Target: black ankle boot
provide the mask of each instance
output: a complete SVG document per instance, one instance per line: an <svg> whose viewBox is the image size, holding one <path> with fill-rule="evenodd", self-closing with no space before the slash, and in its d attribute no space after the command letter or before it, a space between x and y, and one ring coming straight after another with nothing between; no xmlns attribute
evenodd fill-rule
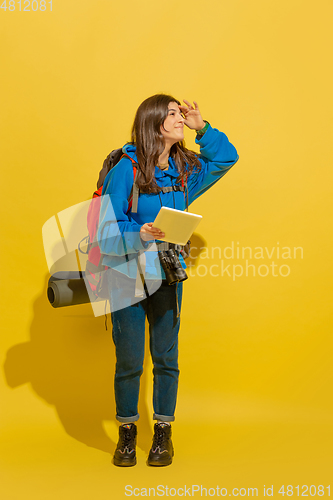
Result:
<svg viewBox="0 0 333 500"><path fill-rule="evenodd" d="M114 465L119 466L134 466L136 463L136 445L137 427L133 422L129 424L121 425L119 427L119 439L116 450L114 454L113 461Z"/></svg>
<svg viewBox="0 0 333 500"><path fill-rule="evenodd" d="M171 425L166 424L162 423L156 423L154 426L154 430L153 443L149 453L147 464L151 466L164 466L172 464L172 458L174 454L173 446L171 438Z"/></svg>

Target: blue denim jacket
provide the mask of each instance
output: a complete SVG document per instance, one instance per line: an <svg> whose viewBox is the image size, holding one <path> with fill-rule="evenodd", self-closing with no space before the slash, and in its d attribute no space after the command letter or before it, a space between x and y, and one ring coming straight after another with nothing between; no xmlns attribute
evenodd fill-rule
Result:
<svg viewBox="0 0 333 500"><path fill-rule="evenodd" d="M115 269L131 278L137 277L137 263L138 253L145 253L146 258L145 279L152 279L165 278L164 273L161 268L155 246L143 241L140 237L140 230L143 224L154 221L161 207L161 201L163 206L184 210L186 206L184 193L180 191L156 194L140 194L137 213L128 212L128 200L133 184L133 166L131 160L125 157L108 173L103 186L98 234L98 242L102 254L104 254L103 264ZM199 159L202 167L199 172L193 172L187 179L189 205L222 178L236 162L239 158L236 149L229 141L226 135L210 125L203 136L197 136L195 141L200 147ZM169 169L164 172L155 166L155 176L158 186L173 186L179 174L173 158L169 157ZM136 161L136 147L131 144L126 144L122 150ZM180 256L181 265L186 268L184 259Z"/></svg>

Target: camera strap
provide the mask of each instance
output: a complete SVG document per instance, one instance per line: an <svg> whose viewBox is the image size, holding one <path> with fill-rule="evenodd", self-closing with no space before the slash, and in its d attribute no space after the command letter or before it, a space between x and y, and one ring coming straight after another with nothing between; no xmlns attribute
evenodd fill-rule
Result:
<svg viewBox="0 0 333 500"><path fill-rule="evenodd" d="M138 255L138 266L136 279L135 288L135 297L143 297L145 296L144 285L146 261L146 257L145 253L140 251Z"/></svg>

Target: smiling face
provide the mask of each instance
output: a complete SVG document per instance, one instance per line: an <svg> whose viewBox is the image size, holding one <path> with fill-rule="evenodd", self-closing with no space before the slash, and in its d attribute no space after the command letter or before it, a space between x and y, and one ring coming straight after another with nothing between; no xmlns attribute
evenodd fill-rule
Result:
<svg viewBox="0 0 333 500"><path fill-rule="evenodd" d="M166 146L170 147L174 144L184 139L184 118L178 105L176 102L170 102L168 106L168 114L161 128L161 132L164 138L165 144Z"/></svg>

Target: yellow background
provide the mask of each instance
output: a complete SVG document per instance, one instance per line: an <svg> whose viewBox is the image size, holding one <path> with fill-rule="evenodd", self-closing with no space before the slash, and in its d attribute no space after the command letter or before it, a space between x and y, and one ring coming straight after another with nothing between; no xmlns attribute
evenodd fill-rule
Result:
<svg viewBox="0 0 333 500"><path fill-rule="evenodd" d="M331 1L204 0L156 2L151 0L107 1L53 0L53 12L20 12L1 9L1 164L2 173L1 234L1 366L1 500L24 499L95 499L125 498L125 485L139 487L201 485L207 488L256 488L263 499L263 487L274 485L274 498L283 485L329 485L332 477L332 234L332 19L333 9ZM110 464L117 434L113 396L114 350L109 331L104 330L104 317L93 318L90 305L52 310L45 293L48 274L41 237L41 226L56 213L91 197L101 164L108 153L128 141L135 110L143 99L160 91L198 102L204 118L226 133L239 152L240 160L226 177L190 208L204 217L195 238L208 248L234 245L256 247L303 247L303 257L274 262L291 266L289 276L198 276L199 264L210 266L219 263L219 258L197 258L185 285L180 342L180 387L174 430L175 459L171 467L154 470L144 464L151 442L151 365L147 354L140 406L138 466L123 470ZM186 132L187 146L197 150L192 130ZM274 257L250 262L270 265ZM234 258L224 264L244 264L245 260Z"/></svg>

